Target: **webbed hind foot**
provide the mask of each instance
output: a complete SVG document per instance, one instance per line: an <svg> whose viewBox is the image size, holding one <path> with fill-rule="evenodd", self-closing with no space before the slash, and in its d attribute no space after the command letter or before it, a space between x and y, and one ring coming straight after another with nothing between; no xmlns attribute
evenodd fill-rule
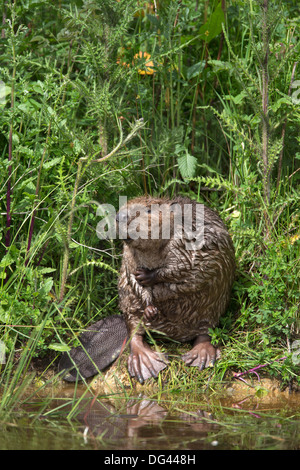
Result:
<svg viewBox="0 0 300 470"><path fill-rule="evenodd" d="M134 335L131 341L130 345L131 349L131 353L128 359L128 370L131 377L136 377L141 384L146 380L152 377L156 378L161 370L163 370L167 365L169 361L164 354L153 351L146 343L144 343L142 335Z"/></svg>

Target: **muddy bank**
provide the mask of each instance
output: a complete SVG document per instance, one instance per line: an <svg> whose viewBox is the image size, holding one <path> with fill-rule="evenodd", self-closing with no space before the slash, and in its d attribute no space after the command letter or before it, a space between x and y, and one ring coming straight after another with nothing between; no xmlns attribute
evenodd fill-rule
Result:
<svg viewBox="0 0 300 470"><path fill-rule="evenodd" d="M141 393L150 396L160 393L197 394L206 394L234 402L247 401L251 400L267 404L281 400L289 402L297 400L300 406L300 388L295 381L289 386L283 387L281 381L269 376L267 368L261 369L259 374L247 373L238 379L236 372L227 372L221 382L215 380L215 368L209 368L201 372L195 367L187 367L180 359L181 354L186 351L186 344L175 347L169 358L171 363L160 374L158 379L149 379L142 384L135 380L130 378L127 368L127 361L128 353L124 353L115 363L98 375L86 380L85 384L80 381L84 388L88 387L93 395L100 395ZM55 395L74 389L74 384L69 384L56 376L58 367L53 366L45 372L45 365L38 361L31 366L36 373L35 383L37 387L42 387L48 383L44 391L50 387Z"/></svg>
<svg viewBox="0 0 300 470"><path fill-rule="evenodd" d="M242 379L235 377L235 373L227 373L225 378L220 382L216 383L211 380L214 373L214 368L201 372L196 368L188 368L179 360L177 361L173 359L168 367L160 373L159 379L149 379L143 385L135 380L130 378L127 368L127 358L125 354L104 372L87 381L93 393L97 394L126 393L137 392L150 396L160 393L170 393L205 394L206 392L211 396L215 395L216 397L233 402L238 402L244 400L252 400L265 404L277 402L281 400L288 403L295 401L300 405L300 389L295 382L292 387L286 386L285 388L280 381L274 378L268 377L266 370L262 376L252 374L244 375ZM206 375L202 380L202 374Z"/></svg>
<svg viewBox="0 0 300 470"><path fill-rule="evenodd" d="M262 378L247 376L242 380L237 378L233 374L220 383L212 387L215 391L217 395L231 397L237 399L241 399L246 396L250 396L255 397L262 402L267 402L279 398L291 399L291 397L296 397L300 398L300 389L295 383L291 390L288 386L283 388L281 383L278 379L264 377ZM133 389L140 392L144 391L154 392L171 389L173 384L172 370L162 371L160 380L150 379L143 384L139 384L136 380L131 380L125 366L118 364L112 366L103 374L94 377L90 382L91 387L94 391L109 390L128 390ZM188 377L186 381L186 388L183 384L183 389L188 388L193 388L193 381L196 374L201 372L192 370L192 378ZM194 386L197 387L197 381L195 381Z"/></svg>

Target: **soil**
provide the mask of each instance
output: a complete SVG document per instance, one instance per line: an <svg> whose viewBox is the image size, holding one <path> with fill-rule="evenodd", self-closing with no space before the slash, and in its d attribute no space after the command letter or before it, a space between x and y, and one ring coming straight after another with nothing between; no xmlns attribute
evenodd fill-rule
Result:
<svg viewBox="0 0 300 470"><path fill-rule="evenodd" d="M124 392L129 393L132 391L148 394L154 394L160 391L175 388L172 380L175 375L180 377L181 373L185 378L186 390L194 388L199 392L199 383L197 380L199 372L197 368L188 368L179 360L172 368L172 364L160 373L160 379L149 379L143 385L130 377L127 368L127 360L128 354L124 353L118 360L100 374L90 379L86 380L95 394L109 394L119 392ZM267 369L260 374L260 378L253 374L249 374L243 375L243 380L236 378L233 373L231 375L227 374L223 382L215 387L214 384L211 388L216 394L231 402L241 402L244 400L257 400L261 403L267 404L280 400L289 402L294 399L299 402L300 398L300 388L295 382L289 387L283 388L280 381L267 375ZM55 362L47 370L47 364L49 364L49 360L44 359L35 359L31 362L30 369L36 372L36 384L40 386L48 381L51 383L53 378L57 373L57 368ZM68 384L62 380L57 380L53 386L58 391L62 391L68 387L74 388L74 384ZM180 345L181 352L185 352L187 345ZM172 358L172 362L177 360ZM179 357L177 349L177 355Z"/></svg>

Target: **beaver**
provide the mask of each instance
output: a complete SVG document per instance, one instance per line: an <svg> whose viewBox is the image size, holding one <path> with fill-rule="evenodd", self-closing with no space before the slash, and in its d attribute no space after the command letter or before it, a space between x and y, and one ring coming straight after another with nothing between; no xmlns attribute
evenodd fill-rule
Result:
<svg viewBox="0 0 300 470"><path fill-rule="evenodd" d="M182 342L195 341L192 349L181 357L188 366L197 366L200 370L214 364L221 354L211 343L208 329L215 327L225 311L229 301L235 272L235 256L232 240L224 224L218 214L208 207L186 197L178 197L174 199L147 197L139 197L128 202L117 214L119 233L124 240L123 257L118 287L120 309L124 316L130 340L130 355L128 361L128 369L131 376L136 378L142 383L150 377L157 377L159 372L166 367L168 360L164 355L152 350L144 340L145 329L156 330L175 340Z"/></svg>
<svg viewBox="0 0 300 470"><path fill-rule="evenodd" d="M119 306L123 316L109 317L91 326L87 335L82 334L82 345L63 355L59 365L59 370L69 369L69 373L63 378L70 381L76 380L77 374L86 378L109 365L118 355L125 340L130 339L130 354L128 360L128 369L131 376L136 378L142 383L150 377L155 377L169 364L166 356L151 349L144 340L145 330L156 330L172 339L182 342L194 341L192 349L181 357L188 366L197 366L200 370L213 364L220 356L220 351L214 348L210 341L209 328L215 327L228 304L235 273L235 256L232 240L224 224L218 214L208 207L186 197L167 198L141 197L131 200L121 208L116 217L119 237L124 240L123 255L118 286L119 296Z"/></svg>

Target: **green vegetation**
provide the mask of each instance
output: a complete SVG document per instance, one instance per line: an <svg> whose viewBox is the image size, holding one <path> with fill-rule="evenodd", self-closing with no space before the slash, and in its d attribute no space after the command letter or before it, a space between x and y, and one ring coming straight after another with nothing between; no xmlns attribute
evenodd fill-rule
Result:
<svg viewBox="0 0 300 470"><path fill-rule="evenodd" d="M223 380L227 373L269 363L267 373L281 379L284 385L299 382L296 361L291 360L291 345L299 336L299 310L300 290L299 275L300 243L299 220L299 131L300 105L296 83L299 73L299 25L298 2L294 0L284 2L231 0L223 1L162 0L158 2L138 2L133 0L9 1L2 2L0 74L0 201L1 207L0 284L0 338L6 348L6 364L2 364L1 379L4 390L3 408L18 397L17 387L31 368L32 361L42 357L51 362L62 351L75 344L78 331L94 321L117 312L117 274L120 263L121 244L97 238L97 203L113 204L117 209L119 194L131 197L143 194L188 195L217 209L228 226L236 248L238 271L231 304L226 315L212 334L214 341L224 345L223 357L214 370L192 376L199 387ZM286 361L275 361L286 356Z"/></svg>

